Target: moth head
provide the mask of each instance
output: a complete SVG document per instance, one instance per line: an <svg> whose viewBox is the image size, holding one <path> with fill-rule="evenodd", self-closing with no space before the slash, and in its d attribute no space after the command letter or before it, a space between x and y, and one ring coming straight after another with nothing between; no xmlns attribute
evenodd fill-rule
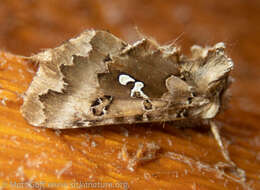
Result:
<svg viewBox="0 0 260 190"><path fill-rule="evenodd" d="M224 43L219 43L214 46L209 48L203 48L199 46L194 46L191 48L192 54L192 58L190 62L183 64L182 69L182 78L190 87L194 97L200 98L199 102L205 102L199 108L199 104L196 110L200 112L199 116L204 119L209 119L214 117L218 113L223 102L225 92L228 87L230 83L230 79L229 74L233 67L233 63L231 59L227 57L224 51L225 47Z"/></svg>

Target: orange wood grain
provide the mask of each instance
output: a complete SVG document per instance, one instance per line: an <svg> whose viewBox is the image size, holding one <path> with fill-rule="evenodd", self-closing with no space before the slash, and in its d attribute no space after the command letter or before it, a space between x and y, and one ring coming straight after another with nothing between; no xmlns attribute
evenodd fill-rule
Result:
<svg viewBox="0 0 260 190"><path fill-rule="evenodd" d="M189 0L181 1L138 0L128 1L61 1L41 0L37 1L19 0L0 1L0 46L3 51L0 52L0 190L1 184L13 182L53 182L60 186L74 182L109 182L115 184L119 182L126 182L131 189L245 189L249 186L253 189L260 189L260 98L259 79L260 69L259 62L260 58L259 49L260 39L259 34L260 4L257 0L247 1L238 0L222 1L193 1ZM235 67L233 74L235 81L231 89L232 95L228 109L217 118L218 123L221 127L221 134L229 145L230 156L238 166L246 171L247 177L247 186L243 186L230 178L233 174L222 175L215 167L218 162L224 161L216 142L208 129L202 127L198 129L177 129L172 123L145 124L102 127L61 131L37 128L28 125L21 115L19 109L22 103L22 96L31 82L37 68L14 54L27 55L37 52L42 48L55 47L63 41L77 34L86 28L107 29L128 41L133 41L139 37L133 26L138 26L140 30L164 43L173 40L183 32L183 36L177 42L187 51L187 47L195 43L202 45L212 44L219 41L226 42L229 55L234 59ZM135 171L127 170L127 162L119 158L125 144L130 155L134 155L140 144L156 143L160 148L155 159L136 166ZM45 183L44 189L67 189L64 187L48 188ZM9 185L1 189L16 189Z"/></svg>

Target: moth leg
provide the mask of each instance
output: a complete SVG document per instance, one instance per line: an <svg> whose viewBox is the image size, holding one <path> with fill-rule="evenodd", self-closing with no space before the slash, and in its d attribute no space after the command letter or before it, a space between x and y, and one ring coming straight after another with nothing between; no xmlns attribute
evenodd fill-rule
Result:
<svg viewBox="0 0 260 190"><path fill-rule="evenodd" d="M230 168L235 170L235 174L243 181L247 180L246 179L245 171L237 167L237 166L231 159L229 155L229 153L227 149L224 145L220 135L219 129L215 122L214 121L210 121L210 125L211 131L219 146L221 150L223 156L228 163Z"/></svg>
<svg viewBox="0 0 260 190"><path fill-rule="evenodd" d="M214 137L218 144L221 149L222 154L226 161L233 166L237 166L236 165L230 158L228 150L225 148L223 143L221 139L220 132L219 134L219 129L215 123L214 121L210 121L210 125L211 131L214 136Z"/></svg>

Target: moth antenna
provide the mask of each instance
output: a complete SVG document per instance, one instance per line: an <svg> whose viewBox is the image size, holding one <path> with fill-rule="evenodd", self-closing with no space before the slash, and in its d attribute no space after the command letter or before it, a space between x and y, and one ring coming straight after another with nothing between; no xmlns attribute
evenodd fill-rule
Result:
<svg viewBox="0 0 260 190"><path fill-rule="evenodd" d="M174 45L175 45L178 40L186 33L184 32L182 32L182 33L178 35L176 39L167 46L171 46L170 47Z"/></svg>
<svg viewBox="0 0 260 190"><path fill-rule="evenodd" d="M226 161L230 164L230 167L235 169L236 173L240 178L243 182L247 180L246 179L245 171L237 167L237 166L231 159L229 155L229 153L227 149L224 145L220 135L219 129L215 122L211 120L210 123L210 125L211 131L221 150L221 152Z"/></svg>
<svg viewBox="0 0 260 190"><path fill-rule="evenodd" d="M152 42L152 45L156 47L160 47L160 45L153 37L145 35L143 32L141 32L139 28L137 27L139 26L135 26L135 30L136 30L138 36L142 39L148 39L151 44Z"/></svg>
<svg viewBox="0 0 260 190"><path fill-rule="evenodd" d="M139 26L135 26L134 28L139 38L140 36L141 40L143 38L145 38L145 36L140 30L138 27Z"/></svg>

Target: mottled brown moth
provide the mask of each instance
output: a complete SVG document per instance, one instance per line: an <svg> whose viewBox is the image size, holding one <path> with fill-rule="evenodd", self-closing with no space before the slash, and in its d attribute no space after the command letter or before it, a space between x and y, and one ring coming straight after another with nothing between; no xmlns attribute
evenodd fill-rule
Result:
<svg viewBox="0 0 260 190"><path fill-rule="evenodd" d="M39 64L38 71L25 95L21 112L31 125L57 129L79 128L115 124L125 124L149 122L176 121L210 121L213 134L221 148L224 156L233 166L235 165L229 158L228 154L223 145L217 127L212 120L221 109L223 104L224 96L230 82L229 74L233 67L233 61L224 53L225 45L221 42L212 47L201 47L196 45L191 48L191 56L189 57L183 55L178 47L173 44L162 46L158 45L147 37L131 45L105 31L87 30L75 38L71 39L58 47L33 55L30 59Z"/></svg>

